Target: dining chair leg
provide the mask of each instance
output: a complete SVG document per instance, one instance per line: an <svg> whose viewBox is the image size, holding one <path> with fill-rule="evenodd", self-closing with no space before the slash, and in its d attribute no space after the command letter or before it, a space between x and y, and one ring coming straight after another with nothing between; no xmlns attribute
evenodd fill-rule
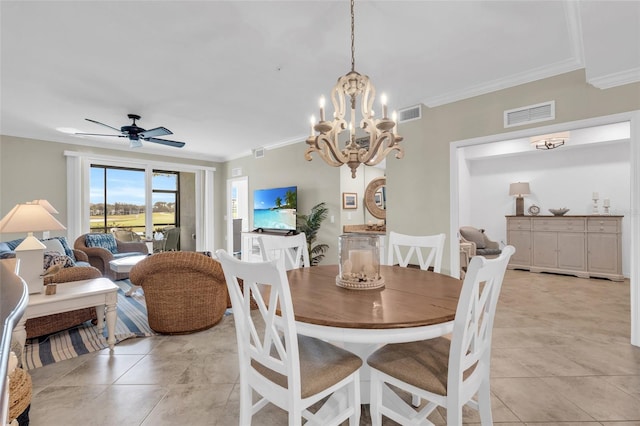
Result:
<svg viewBox="0 0 640 426"><path fill-rule="evenodd" d="M488 426L493 425L492 413L491 408L491 401L490 384L489 380L484 380L479 389L478 394L478 409L480 416L482 426Z"/></svg>
<svg viewBox="0 0 640 426"><path fill-rule="evenodd" d="M381 426L382 422L382 417L381 413L380 408L382 404L382 387L383 385L380 376L378 372L372 369L370 375L370 412L371 422L372 426Z"/></svg>
<svg viewBox="0 0 640 426"><path fill-rule="evenodd" d="M252 405L252 391L250 387L245 385L241 385L240 390L240 406L239 425L249 425L251 424L253 408Z"/></svg>
<svg viewBox="0 0 640 426"><path fill-rule="evenodd" d="M354 377L352 384L348 388L349 396L349 400L350 406L354 407L354 412L349 418L349 426L358 426L360 422L361 410L360 399L359 372L357 372Z"/></svg>

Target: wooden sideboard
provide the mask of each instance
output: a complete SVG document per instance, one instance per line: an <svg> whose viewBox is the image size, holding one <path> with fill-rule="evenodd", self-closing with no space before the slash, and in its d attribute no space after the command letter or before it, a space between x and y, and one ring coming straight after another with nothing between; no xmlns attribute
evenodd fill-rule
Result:
<svg viewBox="0 0 640 426"><path fill-rule="evenodd" d="M575 275L579 277L599 277L617 281L623 281L621 261L622 256L621 244L622 216L605 216L595 215L575 216L506 216L507 224L507 242L517 248L509 263L508 269L526 269L532 272L550 272Z"/></svg>

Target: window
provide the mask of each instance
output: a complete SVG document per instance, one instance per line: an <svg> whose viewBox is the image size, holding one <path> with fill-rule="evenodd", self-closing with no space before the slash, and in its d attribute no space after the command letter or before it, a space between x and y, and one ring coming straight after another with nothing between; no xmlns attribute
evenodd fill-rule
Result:
<svg viewBox="0 0 640 426"><path fill-rule="evenodd" d="M175 172L154 170L152 182L153 230L159 230L166 226L179 226L179 173Z"/></svg>
<svg viewBox="0 0 640 426"><path fill-rule="evenodd" d="M67 201L69 207L67 213L67 235L70 240L91 231L90 202L92 165L131 170L145 171L145 214L146 236L151 237L153 233L152 179L154 171L169 170L179 174L181 182L175 199L180 201L179 213L175 216L180 223L180 228L185 230L186 235L197 235L197 239L186 248L201 251L213 251L220 244L216 244L215 222L217 209L214 202L215 188L215 168L206 166L178 162L156 161L152 159L131 157L123 151L114 156L72 151L64 151L67 163ZM182 173L186 173L190 178L185 180ZM103 177L100 187L104 188L105 182ZM104 218L102 225L104 230Z"/></svg>
<svg viewBox="0 0 640 426"><path fill-rule="evenodd" d="M133 231L141 235L151 235L147 232L146 215L147 207L152 209L152 230L171 225L179 227L179 172L152 170L152 199L150 204L145 198L145 169L139 169L91 164L90 175L90 228L91 232L109 233L114 227Z"/></svg>

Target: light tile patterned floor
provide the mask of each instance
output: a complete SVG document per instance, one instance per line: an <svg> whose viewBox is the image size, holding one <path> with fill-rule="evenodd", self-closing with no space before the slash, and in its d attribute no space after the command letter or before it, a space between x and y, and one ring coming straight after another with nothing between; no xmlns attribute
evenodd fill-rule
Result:
<svg viewBox="0 0 640 426"><path fill-rule="evenodd" d="M492 384L494 422L503 425L573 425L640 426L640 348L630 346L629 282L617 283L606 280L592 280L548 274L535 274L523 271L508 271L498 307L493 339ZM237 387L238 373L235 334L232 317L228 316L211 330L184 336L160 336L130 340L118 345L112 357L107 351L86 355L31 371L34 387L31 412L31 425L140 425L151 426L184 424L193 425L237 425L238 401ZM286 425L286 414L270 405L256 417L254 425ZM480 418L471 409L465 412L465 424L478 423ZM435 413L431 420L438 425L445 424L444 413ZM360 424L370 424L366 408Z"/></svg>

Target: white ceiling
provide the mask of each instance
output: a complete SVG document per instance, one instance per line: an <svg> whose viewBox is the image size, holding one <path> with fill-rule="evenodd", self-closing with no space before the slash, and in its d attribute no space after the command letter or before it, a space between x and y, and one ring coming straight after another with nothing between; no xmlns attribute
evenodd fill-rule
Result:
<svg viewBox="0 0 640 426"><path fill-rule="evenodd" d="M317 98L328 95L338 77L350 71L349 1L1 1L1 134L128 150L127 139L83 137L62 133L56 128L70 128L93 133L110 133L108 129L84 120L89 118L117 127L129 124L127 113L141 114L140 126L147 129L163 126L174 132L166 138L188 143L182 150L145 142L142 152L222 161L249 154L253 148L275 146L304 140L308 132L310 114L317 115ZM587 82L601 89L640 81L640 1L361 1L356 1L356 71L369 75L379 93L386 92L391 107L399 109L422 103L435 106L585 67Z"/></svg>

